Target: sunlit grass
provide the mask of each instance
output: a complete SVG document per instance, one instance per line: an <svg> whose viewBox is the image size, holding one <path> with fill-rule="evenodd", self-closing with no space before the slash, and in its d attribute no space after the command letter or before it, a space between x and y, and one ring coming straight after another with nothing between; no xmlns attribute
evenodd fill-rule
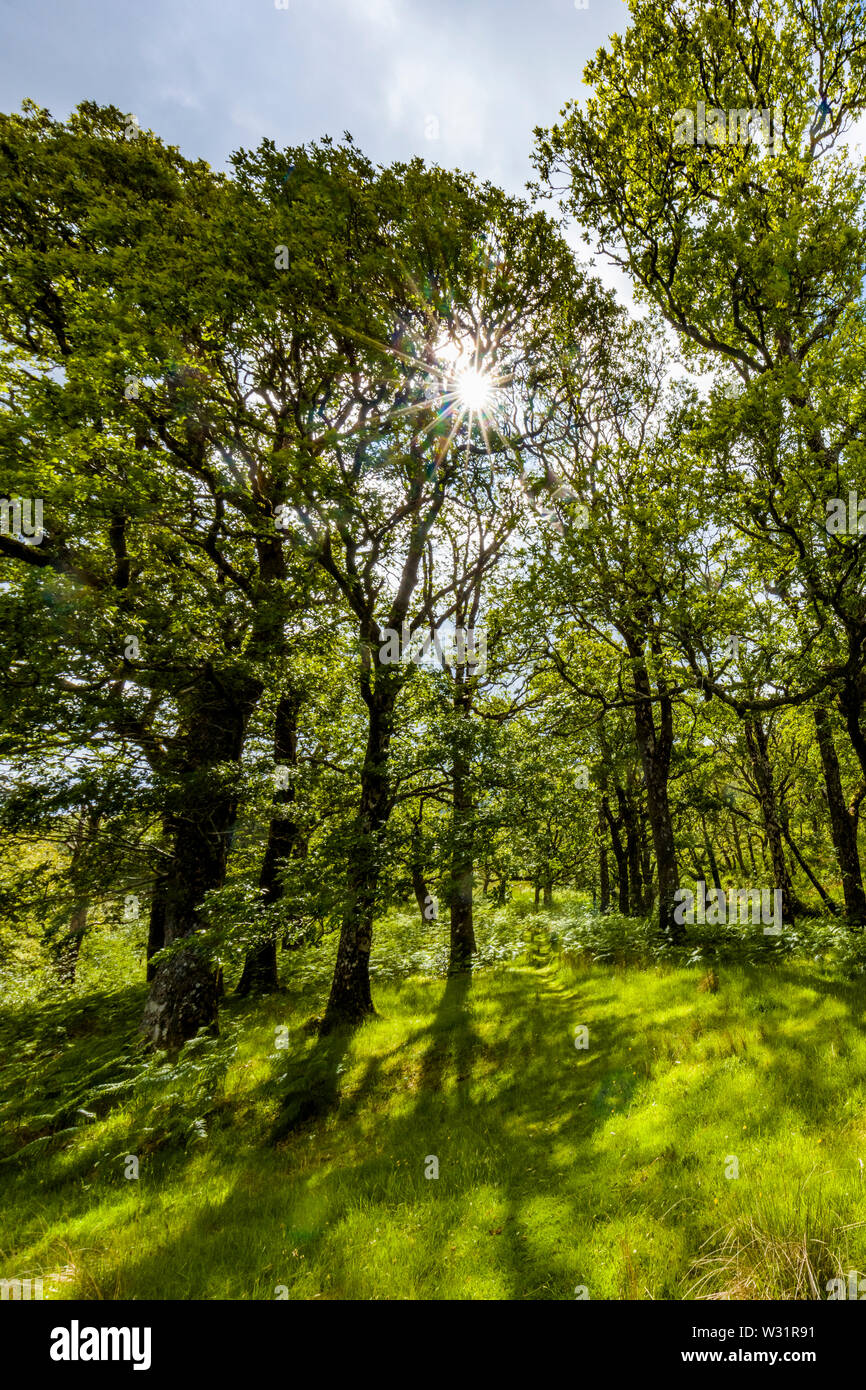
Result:
<svg viewBox="0 0 866 1390"><path fill-rule="evenodd" d="M789 960L759 968L721 964L717 993L699 991L703 967L568 965L542 946L510 965L481 969L469 982L420 975L376 984L377 1018L350 1037L319 1044L303 1026L322 1006L327 981L259 1003L229 1001L223 1016L228 1071L195 1128L164 1136L165 1114L131 1097L22 1167L3 1165L0 1275L45 1277L50 1298L274 1298L283 1287L291 1298L574 1298L582 1285L591 1299L825 1297L827 1279L866 1267L862 1158L866 1161L866 986L817 975L815 964ZM131 997L90 1041L119 1051L139 1000ZM310 1100L307 1118L274 1144L288 1094ZM140 1158L139 1180L123 1178L127 1154ZM577 1023L590 1029L586 1051L573 1045ZM37 1064L48 1078L59 1061L40 1051ZM288 1048L276 1046L281 1026L288 1030ZM73 1039L58 1048L61 1057L80 1044ZM439 1178L424 1176L437 1158Z"/></svg>

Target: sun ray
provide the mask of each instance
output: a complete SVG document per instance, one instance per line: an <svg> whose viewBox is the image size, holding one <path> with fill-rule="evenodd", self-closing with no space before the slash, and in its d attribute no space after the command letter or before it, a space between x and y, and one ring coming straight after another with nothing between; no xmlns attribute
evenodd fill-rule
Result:
<svg viewBox="0 0 866 1390"><path fill-rule="evenodd" d="M383 342L355 330L343 330L406 367L427 377L430 383L421 400L411 401L375 417L378 426L404 418L429 412L432 417L417 430L422 439L447 422L451 424L446 437L436 442L434 467L438 468L462 427L466 425L465 468L469 467L473 429L478 426L487 457L492 457L488 427L493 417L498 396L513 379L513 374L496 374L492 368L501 335L485 336L479 323L457 335L452 324L444 338L435 346L428 341L425 349L435 358L432 362L412 351L407 352L393 342ZM327 315L322 315L330 327L338 330L342 327ZM370 429L368 421L357 425L358 430ZM432 325L432 311L423 306Z"/></svg>

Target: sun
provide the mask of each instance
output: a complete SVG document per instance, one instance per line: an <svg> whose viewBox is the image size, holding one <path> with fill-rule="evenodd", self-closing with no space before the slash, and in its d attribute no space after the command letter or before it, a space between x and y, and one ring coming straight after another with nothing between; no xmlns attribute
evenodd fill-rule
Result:
<svg viewBox="0 0 866 1390"><path fill-rule="evenodd" d="M474 365L468 365L458 370L455 377L455 398L458 406L461 410L477 415L487 412L492 404L495 386L493 379L489 373L483 371Z"/></svg>

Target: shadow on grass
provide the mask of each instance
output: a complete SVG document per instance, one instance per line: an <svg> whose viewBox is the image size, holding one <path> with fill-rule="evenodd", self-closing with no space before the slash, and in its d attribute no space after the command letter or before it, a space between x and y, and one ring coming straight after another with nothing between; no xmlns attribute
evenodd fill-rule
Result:
<svg viewBox="0 0 866 1390"><path fill-rule="evenodd" d="M94 1111L103 1116L117 1100L108 1090L103 1098L93 1099L94 1088L118 1081L142 1050L136 1032L145 996L144 986L133 984L117 991L102 990L0 1009L0 1047L4 1060L0 1090L0 1128L3 1134L0 1158L26 1164L31 1153L42 1157L55 1132L66 1131Z"/></svg>
<svg viewBox="0 0 866 1390"><path fill-rule="evenodd" d="M284 1088L279 1113L271 1131L271 1142L282 1141L292 1132L312 1120L322 1117L337 1106L340 1096L340 1077L355 1031L350 1027L341 1027L323 1036L318 1036L312 1050L292 1059L283 1079Z"/></svg>
<svg viewBox="0 0 866 1390"><path fill-rule="evenodd" d="M371 1240L371 1212L391 1234L395 1265L416 1239L412 1278L422 1297L448 1296L480 1266L498 1279L496 1298L572 1298L575 1283L593 1284L575 1268L576 1230L612 1228L624 1218L659 1222L676 1207L675 1223L689 1226L689 1244L697 1249L715 1218L691 1186L674 1198L673 1183L687 1181L703 1107L709 1120L726 1085L725 1061L739 1046L726 1012L704 996L699 1032L689 1032L692 1001L679 976L647 983L649 1017L622 1007L612 1016L603 1006L617 995L603 975L593 973L590 1002L585 1005L582 979L524 969L494 974L456 976L444 982L430 1023L400 1034L400 1046L368 1057L348 1096L340 1100L340 1081L354 1033L331 1034L294 1059L275 1133L289 1140L284 1149L258 1149L238 1158L230 1189L216 1205L178 1208L177 1224L158 1249L138 1252L122 1271L132 1297L209 1296L207 1289L228 1286L240 1297L270 1297L267 1279L298 1289L292 1296L380 1297L400 1275L388 1266L371 1267L387 1240ZM826 1016L812 1021L792 985L836 997L862 1030L863 989L798 976L745 971L746 997L766 1006L760 1017L771 1059L759 1058L765 1133L781 1137L792 1106L813 1121L830 1096L814 1065L814 1050L826 1042ZM712 1042L705 1091L667 1091L664 1105L646 1114L640 1154L626 1162L605 1132L639 1103L643 1078L663 1079L677 1064L674 1052L691 1041ZM629 1257L613 1248L616 1265L609 1282L619 1298L645 1295ZM181 1267L192 1291L166 1293L166 1270ZM576 1051L572 1028L581 1021L591 1025L591 1052ZM784 1032L785 1000L802 1031L793 1039ZM496 1021L492 1041L485 1038L476 1009ZM439 1162L438 1181L425 1178L425 1161L434 1154ZM314 1126L339 1105L339 1122ZM634 1061L639 1041L646 1050L646 1068ZM300 1241L306 1260L282 1247ZM738 1006L736 1025L756 1022ZM665 1296L681 1297L672 1276ZM309 1136L294 1133L309 1121Z"/></svg>
<svg viewBox="0 0 866 1390"><path fill-rule="evenodd" d="M437 1094L441 1091L445 1071L453 1053L455 1070L464 1080L470 1066L475 1039L470 1022L469 998L472 980L471 972L466 971L448 978L436 1012L427 1031L430 1035L430 1043L422 1059L419 1077L419 1086L422 1093Z"/></svg>

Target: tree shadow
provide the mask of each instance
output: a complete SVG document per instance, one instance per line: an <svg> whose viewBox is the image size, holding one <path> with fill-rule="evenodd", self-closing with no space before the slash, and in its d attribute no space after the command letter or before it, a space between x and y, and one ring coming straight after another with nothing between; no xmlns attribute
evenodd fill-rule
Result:
<svg viewBox="0 0 866 1390"><path fill-rule="evenodd" d="M422 1093L439 1093L452 1051L458 1073L462 1073L470 1066L473 1048L473 1034L470 1021L469 1001L472 979L471 972L467 971L448 977L434 1017L426 1032L431 1035L431 1042L422 1059L419 1077L419 1086Z"/></svg>
<svg viewBox="0 0 866 1390"><path fill-rule="evenodd" d="M324 1297L387 1297L389 1273L367 1271L354 1223L375 1218L398 1226L401 1242L420 1229L419 1249L429 1260L412 1267L420 1297L435 1297L447 1274L452 1289L477 1268L489 1272L498 1296L527 1299L572 1298L575 1283L592 1284L575 1261L574 1246L580 1240L591 1276L594 1222L617 1265L608 1296L641 1297L628 1251L621 1264L615 1224L626 1210L631 1221L663 1223L673 1181L690 1184L695 1103L668 1091L642 1141L646 1153L623 1166L607 1136L639 1100L638 1039L663 1044L670 1025L688 1046L684 1025L690 1006L678 976L660 984L652 1000L663 1020L648 1034L640 1012L603 1012L617 989L596 971L588 1000L581 979L525 970L457 975L445 981L426 1026L401 1029L399 1047L378 1047L345 1098L340 1098L341 1071L354 1033L332 1034L296 1060L292 1087L277 1122L284 1137L340 1106L338 1162L333 1164L334 1127L320 1130L324 1166L308 1161L315 1148L293 1144L265 1159L254 1152L217 1209L192 1211L182 1229L172 1231L171 1248L180 1255L188 1242L208 1242L210 1274L251 1290L263 1288L260 1245L244 1266L239 1264L240 1236L255 1210L256 1191L278 1205L279 1216L302 1230L308 1260L324 1258L321 1288ZM804 1049L779 1034L767 1066L765 1099L781 1096L811 1114L820 1095ZM809 980L792 972L787 983L810 984L844 1003L862 1029L863 987ZM722 1066L728 1054L728 1018L714 1007L700 1022ZM760 970L754 973L770 1023L783 1009L779 988L786 971L769 979ZM162 1278L169 1252L163 1247L127 1266L136 1281ZM273 1260L287 1286L309 1266L278 1249ZM818 1045L826 1020L804 1018L803 1047ZM572 1027L580 1021L591 1025L590 1053L576 1050ZM662 1050L651 1068L654 1079L677 1060ZM764 1122L767 1134L782 1133L770 1110ZM438 1174L428 1177L424 1163L437 1155ZM705 1106L712 1113L715 1080L711 1079ZM301 1282L294 1296L309 1297L310 1283ZM681 997L682 1008L673 1019L669 1010Z"/></svg>
<svg viewBox="0 0 866 1390"><path fill-rule="evenodd" d="M279 1142L301 1126L330 1112L338 1105L340 1097L340 1078L346 1056L356 1030L347 1026L335 1029L324 1036L317 1036L313 1049L293 1059L285 1076L286 1088L270 1136L272 1143Z"/></svg>

